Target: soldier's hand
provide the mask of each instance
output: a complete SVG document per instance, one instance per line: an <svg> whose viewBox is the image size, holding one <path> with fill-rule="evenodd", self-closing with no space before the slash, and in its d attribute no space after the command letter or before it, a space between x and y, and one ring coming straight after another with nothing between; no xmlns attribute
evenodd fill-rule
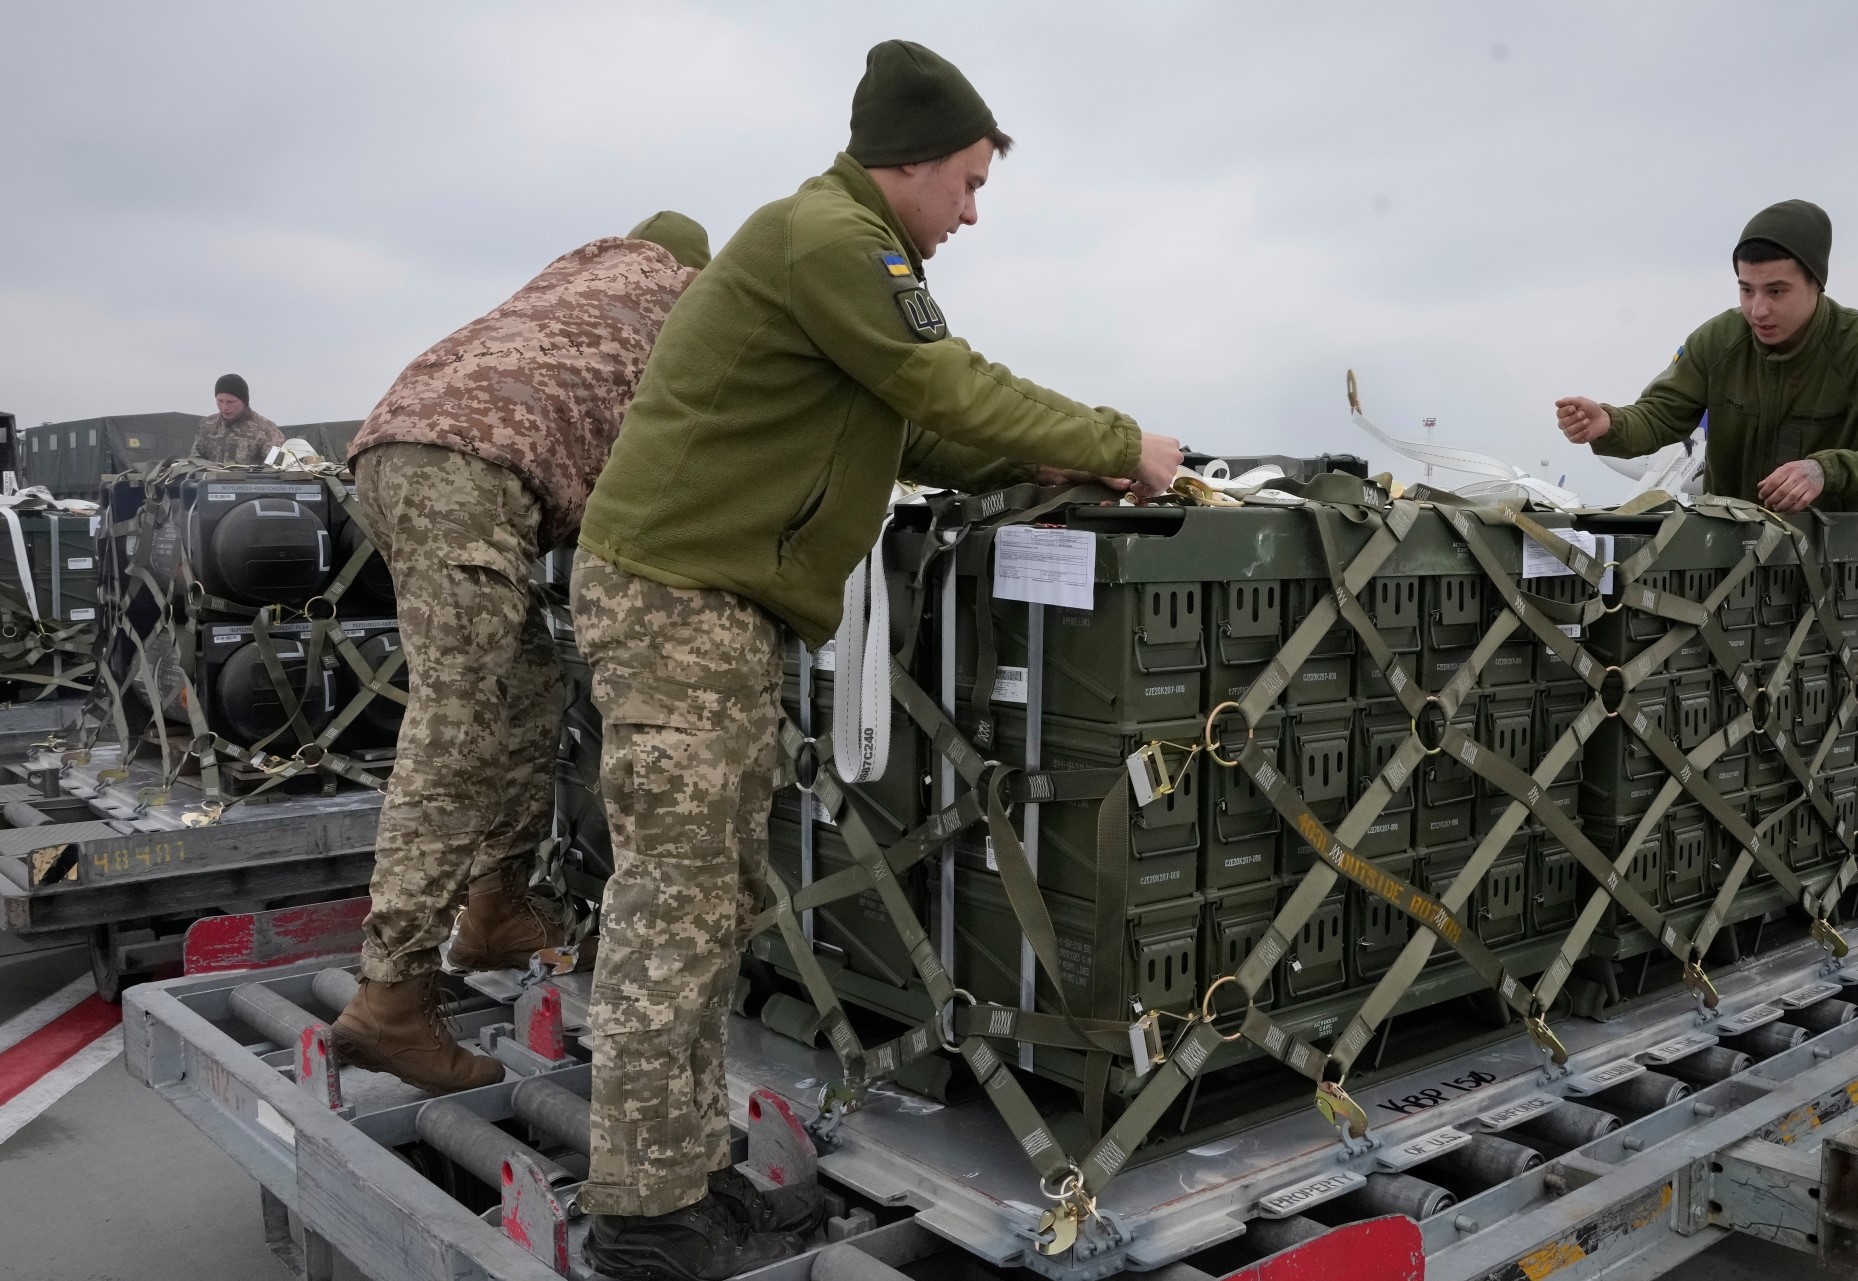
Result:
<svg viewBox="0 0 1858 1281"><path fill-rule="evenodd" d="M1825 489L1825 477L1822 465L1810 458L1786 463L1769 474L1758 486L1758 501L1770 510L1782 514L1796 513L1809 508Z"/></svg>
<svg viewBox="0 0 1858 1281"><path fill-rule="evenodd" d="M1132 487L1133 482L1127 479L1097 476L1086 471L1048 466L1040 466L1035 469L1033 482L1041 486L1051 487L1095 482L1118 492L1124 492Z"/></svg>
<svg viewBox="0 0 1858 1281"><path fill-rule="evenodd" d="M1584 397L1567 397L1556 401L1557 425L1570 443L1589 444L1608 433L1611 427L1610 418L1605 409L1595 401Z"/></svg>
<svg viewBox="0 0 1858 1281"><path fill-rule="evenodd" d="M1130 479L1134 480L1133 491L1138 497L1153 498L1170 491L1178 469L1183 462L1183 453L1179 439L1143 432L1141 436L1141 452L1134 475Z"/></svg>

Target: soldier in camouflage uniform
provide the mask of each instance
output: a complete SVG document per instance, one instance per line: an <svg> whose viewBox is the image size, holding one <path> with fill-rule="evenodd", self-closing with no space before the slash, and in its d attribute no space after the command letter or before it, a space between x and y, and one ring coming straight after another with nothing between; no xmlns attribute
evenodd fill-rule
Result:
<svg viewBox="0 0 1858 1281"><path fill-rule="evenodd" d="M826 173L752 215L666 322L623 434L588 503L571 588L576 631L603 718L602 786L612 833L615 869L606 887L590 1017L594 1039L592 1162L577 1201L593 1218L583 1255L599 1271L637 1281L712 1281L792 1254L818 1211L795 1188L761 1197L729 1168L722 1034L748 912L767 877L766 827L777 748L780 620L816 647L837 628L845 578L874 542L896 479L980 490L1040 477L1041 466L1170 486L1181 455L1176 440L1147 434L1117 410L1089 407L1013 376L955 339L923 282L923 263L956 228L975 222L974 194L1010 141L962 73L927 49L895 40L875 47L853 101L851 145Z"/></svg>
<svg viewBox="0 0 1858 1281"><path fill-rule="evenodd" d="M407 367L352 440L349 453L364 523L393 575L410 692L380 823L358 992L332 1028L344 1057L434 1091L468 1088L500 1080L501 1067L460 1047L436 1016L438 955L461 894L469 893L450 960L471 971L526 964L535 951L562 942L563 927L527 890L536 848L548 835L562 676L543 612L528 583L532 562L577 530L589 490L608 456L659 328L684 288L710 257L704 229L682 215L665 212L621 237L599 239L559 258L505 303L441 341Z"/></svg>
<svg viewBox="0 0 1858 1281"><path fill-rule="evenodd" d="M225 374L215 384L216 413L201 419L189 454L193 457L226 464L256 464L264 462L271 448L284 444L285 437L275 423L251 410L249 406L249 390L246 380L238 374Z"/></svg>

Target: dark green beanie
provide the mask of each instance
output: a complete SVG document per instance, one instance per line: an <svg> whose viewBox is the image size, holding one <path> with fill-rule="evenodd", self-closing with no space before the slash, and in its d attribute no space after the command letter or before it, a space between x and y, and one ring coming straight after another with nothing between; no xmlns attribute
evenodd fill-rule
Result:
<svg viewBox="0 0 1858 1281"><path fill-rule="evenodd" d="M250 401L249 389L246 380L236 373L230 373L221 376L215 383L214 395L229 394L235 396L243 403L249 405Z"/></svg>
<svg viewBox="0 0 1858 1281"><path fill-rule="evenodd" d="M997 127L991 111L959 69L936 53L912 41L892 40L875 45L868 53L866 70L854 93L848 153L865 167L895 166L935 160L962 150L988 135Z"/></svg>
<svg viewBox="0 0 1858 1281"><path fill-rule="evenodd" d="M670 251L678 263L687 268L700 270L709 264L711 256L706 230L698 223L684 214L667 210L651 215L627 233L627 238L647 240Z"/></svg>
<svg viewBox="0 0 1858 1281"><path fill-rule="evenodd" d="M1747 225L1737 243L1737 249L1750 240L1763 240L1775 244L1801 262L1807 272L1815 278L1823 291L1826 284L1832 234L1830 219L1823 209L1811 202L1795 199L1774 204L1758 213Z"/></svg>

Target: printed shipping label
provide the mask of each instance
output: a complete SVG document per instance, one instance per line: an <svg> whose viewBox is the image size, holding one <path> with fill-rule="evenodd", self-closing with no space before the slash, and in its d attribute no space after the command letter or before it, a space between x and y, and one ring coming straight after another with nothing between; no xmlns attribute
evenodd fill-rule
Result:
<svg viewBox="0 0 1858 1281"><path fill-rule="evenodd" d="M68 610L67 618L71 621L94 621L97 613L95 608L85 607Z"/></svg>
<svg viewBox="0 0 1858 1281"><path fill-rule="evenodd" d="M66 568L72 571L85 571L94 569L94 558L86 557L79 557L75 558L68 558Z"/></svg>
<svg viewBox="0 0 1858 1281"><path fill-rule="evenodd" d="M999 530L995 543L994 594L1000 598L1081 610L1094 609L1095 535L1082 531L1011 526Z"/></svg>
<svg viewBox="0 0 1858 1281"><path fill-rule="evenodd" d="M1028 704L1028 668L1004 665L998 668L993 690L993 701L999 703Z"/></svg>
<svg viewBox="0 0 1858 1281"><path fill-rule="evenodd" d="M1523 578L1571 576L1574 571L1533 538L1526 537L1523 541ZM1564 530L1553 531L1566 542L1580 549L1589 556L1604 563L1612 561L1614 541L1612 535L1596 535L1586 531ZM1601 591L1610 591L1613 583L1613 570L1609 568L1605 572L1601 584Z"/></svg>

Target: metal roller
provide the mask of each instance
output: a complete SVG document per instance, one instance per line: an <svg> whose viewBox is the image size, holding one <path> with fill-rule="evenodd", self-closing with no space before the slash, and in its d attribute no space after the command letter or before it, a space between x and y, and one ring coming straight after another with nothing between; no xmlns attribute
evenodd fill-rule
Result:
<svg viewBox="0 0 1858 1281"><path fill-rule="evenodd" d="M502 1187L502 1162L511 1155L522 1155L533 1161L551 1186L558 1187L575 1181L575 1176L559 1164L518 1140L468 1108L452 1100L438 1099L421 1106L414 1120L418 1136L494 1189Z"/></svg>
<svg viewBox="0 0 1858 1281"><path fill-rule="evenodd" d="M1330 1230L1328 1226L1301 1215L1294 1215L1279 1219L1260 1218L1248 1222L1245 1238L1262 1258L1308 1242Z"/></svg>
<svg viewBox="0 0 1858 1281"><path fill-rule="evenodd" d="M1508 1181L1543 1163L1542 1155L1530 1147L1493 1135L1475 1134L1469 1143L1462 1143L1427 1162L1421 1169L1425 1173L1467 1188L1485 1189Z"/></svg>
<svg viewBox="0 0 1858 1281"><path fill-rule="evenodd" d="M339 1012L345 1009L353 998L359 986L358 977L350 971L330 968L320 971L313 977L311 987L312 993L324 1006Z"/></svg>
<svg viewBox="0 0 1858 1281"><path fill-rule="evenodd" d="M515 1086L512 1095L512 1107L521 1119L582 1154L589 1155L591 1151L591 1121L589 1100L544 1077L527 1077Z"/></svg>
<svg viewBox="0 0 1858 1281"><path fill-rule="evenodd" d="M1332 1225L1387 1214L1403 1214L1415 1220L1422 1220L1456 1204L1456 1198L1448 1189L1407 1174L1395 1173L1368 1174L1366 1187L1311 1209L1312 1216Z"/></svg>
<svg viewBox="0 0 1858 1281"><path fill-rule="evenodd" d="M1596 1140L1619 1128L1621 1120L1610 1113L1578 1103L1565 1102L1516 1126L1516 1133L1565 1149L1578 1148Z"/></svg>
<svg viewBox="0 0 1858 1281"><path fill-rule="evenodd" d="M1595 1095L1597 1102L1635 1117L1650 1114L1682 1100L1691 1094L1691 1086L1678 1078L1662 1073L1649 1071Z"/></svg>
<svg viewBox="0 0 1858 1281"><path fill-rule="evenodd" d="M1727 1038L1724 1042L1729 1048L1746 1053L1756 1059L1765 1059L1786 1052L1803 1042L1810 1035L1805 1027L1786 1022L1776 1022L1767 1024L1735 1037Z"/></svg>
<svg viewBox="0 0 1858 1281"><path fill-rule="evenodd" d="M8 826L16 829L49 825L53 820L42 811L24 801L13 801L5 804L0 810Z"/></svg>
<svg viewBox="0 0 1858 1281"><path fill-rule="evenodd" d="M230 1012L240 1021L280 1048L296 1048L303 1029L322 1020L261 984L254 982L235 987L229 999Z"/></svg>
<svg viewBox="0 0 1858 1281"><path fill-rule="evenodd" d="M1751 1067L1754 1061L1749 1054L1717 1046L1699 1052L1676 1061L1666 1066L1666 1072L1695 1086L1706 1086L1714 1084Z"/></svg>
<svg viewBox="0 0 1858 1281"><path fill-rule="evenodd" d="M1831 1030L1852 1021L1854 1017L1858 1017L1858 1005L1837 998L1820 1001L1792 1012L1790 1018L1813 1035Z"/></svg>

